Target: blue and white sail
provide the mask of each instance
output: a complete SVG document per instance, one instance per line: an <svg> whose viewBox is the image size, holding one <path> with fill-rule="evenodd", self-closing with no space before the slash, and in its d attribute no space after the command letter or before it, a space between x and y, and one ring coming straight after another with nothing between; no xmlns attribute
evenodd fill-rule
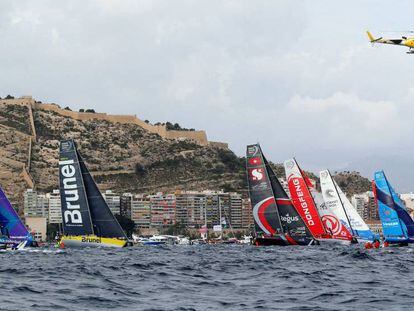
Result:
<svg viewBox="0 0 414 311"><path fill-rule="evenodd" d="M328 206L339 219L343 225L347 228L356 239L360 242L372 241L378 237L372 233L368 226L342 191L332 177L328 169L320 172L321 191L326 205Z"/></svg>
<svg viewBox="0 0 414 311"><path fill-rule="evenodd" d="M385 240L390 243L414 243L414 222L408 213L403 203L396 192L394 190L389 183L383 171L377 171L374 176L374 191L377 202Z"/></svg>

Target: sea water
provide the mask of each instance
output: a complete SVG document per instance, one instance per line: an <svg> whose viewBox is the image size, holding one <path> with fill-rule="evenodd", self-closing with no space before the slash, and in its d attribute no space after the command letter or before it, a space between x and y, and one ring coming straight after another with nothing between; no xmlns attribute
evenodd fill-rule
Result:
<svg viewBox="0 0 414 311"><path fill-rule="evenodd" d="M69 250L41 249L29 251L0 252L1 263L0 267L1 285L0 310L7 310L257 310L414 310L414 253L412 248L391 248L375 250L365 250L361 246L267 247L258 247L247 245L198 245L194 246L145 246L113 250L109 249L73 249Z"/></svg>

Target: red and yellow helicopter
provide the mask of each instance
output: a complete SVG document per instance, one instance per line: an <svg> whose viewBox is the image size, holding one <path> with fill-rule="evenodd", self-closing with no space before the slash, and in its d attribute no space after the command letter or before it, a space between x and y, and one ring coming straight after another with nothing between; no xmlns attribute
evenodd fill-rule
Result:
<svg viewBox="0 0 414 311"><path fill-rule="evenodd" d="M414 54L414 36L402 36L401 39L387 39L382 37L376 38L368 31L367 30L367 34L371 43L373 44L378 43L395 45L404 46L408 47L410 49L405 53L410 54ZM408 31L411 32L413 31Z"/></svg>

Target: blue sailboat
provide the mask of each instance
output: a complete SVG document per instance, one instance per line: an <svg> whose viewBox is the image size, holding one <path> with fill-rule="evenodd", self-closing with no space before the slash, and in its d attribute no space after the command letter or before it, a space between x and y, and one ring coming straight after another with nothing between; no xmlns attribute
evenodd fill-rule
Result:
<svg viewBox="0 0 414 311"><path fill-rule="evenodd" d="M7 198L3 190L0 187L0 232L1 230L0 239L0 245L7 246L18 247L16 246L25 241L27 246L31 245L33 246L36 244L32 236L23 223L15 210L12 206L10 202Z"/></svg>
<svg viewBox="0 0 414 311"><path fill-rule="evenodd" d="M388 181L383 171L377 171L374 176L374 193L378 206L380 219L382 224L384 237L386 242L402 244L414 243L414 222L413 220L407 211L403 203Z"/></svg>

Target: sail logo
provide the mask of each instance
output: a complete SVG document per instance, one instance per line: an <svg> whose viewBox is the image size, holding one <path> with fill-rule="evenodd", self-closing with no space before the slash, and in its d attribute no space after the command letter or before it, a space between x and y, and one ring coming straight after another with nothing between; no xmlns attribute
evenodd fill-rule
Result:
<svg viewBox="0 0 414 311"><path fill-rule="evenodd" d="M250 158L248 161L250 165L261 165L262 163L260 158L258 157L252 157L254 158Z"/></svg>
<svg viewBox="0 0 414 311"><path fill-rule="evenodd" d="M328 189L325 191L325 195L329 198L335 198L335 191L332 189Z"/></svg>
<svg viewBox="0 0 414 311"><path fill-rule="evenodd" d="M295 166L295 164L293 160L289 160L285 162L285 164L286 168L291 169Z"/></svg>
<svg viewBox="0 0 414 311"><path fill-rule="evenodd" d="M63 199L63 204L65 204L63 216L65 224L70 225L72 224L77 225L83 223L82 216L80 211L78 187L77 186L78 184L76 176L76 170L74 165L74 161L72 159L70 160L59 161L60 169L61 176L62 180L63 191L61 191L61 195Z"/></svg>
<svg viewBox="0 0 414 311"><path fill-rule="evenodd" d="M299 217L297 216L293 216L293 217L288 214L285 215L287 216L282 216L280 217L282 221L287 222L285 223L292 224L290 223L295 222L299 221Z"/></svg>
<svg viewBox="0 0 414 311"><path fill-rule="evenodd" d="M251 188L252 191L260 191L267 190L269 187L267 183L266 182L262 182L255 185L252 185Z"/></svg>
<svg viewBox="0 0 414 311"><path fill-rule="evenodd" d="M311 214L309 210L308 204L304 198L304 194L301 187L299 178L293 178L289 180L291 180L293 184L294 188L293 190L295 191L301 208L305 217L306 221L309 226L311 226L315 225L315 223Z"/></svg>
<svg viewBox="0 0 414 311"><path fill-rule="evenodd" d="M251 172L252 180L255 181L262 180L264 176L264 173L262 168L255 168L257 169L252 169Z"/></svg>
<svg viewBox="0 0 414 311"><path fill-rule="evenodd" d="M66 152L72 149L73 145L72 141L68 140L69 141L65 141L61 142L61 147L60 147L62 152Z"/></svg>
<svg viewBox="0 0 414 311"><path fill-rule="evenodd" d="M251 145L253 146L248 146L247 150L247 154L250 156L256 156L257 152L258 154L259 149L257 145Z"/></svg>
<svg viewBox="0 0 414 311"><path fill-rule="evenodd" d="M320 174L321 179L327 179L328 175L327 171L322 171Z"/></svg>
<svg viewBox="0 0 414 311"><path fill-rule="evenodd" d="M341 232L342 228L342 226L340 222L335 216L331 215L323 215L321 219L327 231L333 235L337 235Z"/></svg>
<svg viewBox="0 0 414 311"><path fill-rule="evenodd" d="M88 237L83 236L82 239L82 243L101 243L101 239L100 238Z"/></svg>
<svg viewBox="0 0 414 311"><path fill-rule="evenodd" d="M267 219L266 215L266 211L269 209L276 209L274 197L269 197L259 202L253 207L253 211L252 211L254 219L257 225L262 229L265 234L269 235L273 235L277 233L277 229L273 228L270 222L269 223L270 219Z"/></svg>
<svg viewBox="0 0 414 311"><path fill-rule="evenodd" d="M399 223L396 221L392 221L394 222L382 222L383 226L388 227L399 226Z"/></svg>

